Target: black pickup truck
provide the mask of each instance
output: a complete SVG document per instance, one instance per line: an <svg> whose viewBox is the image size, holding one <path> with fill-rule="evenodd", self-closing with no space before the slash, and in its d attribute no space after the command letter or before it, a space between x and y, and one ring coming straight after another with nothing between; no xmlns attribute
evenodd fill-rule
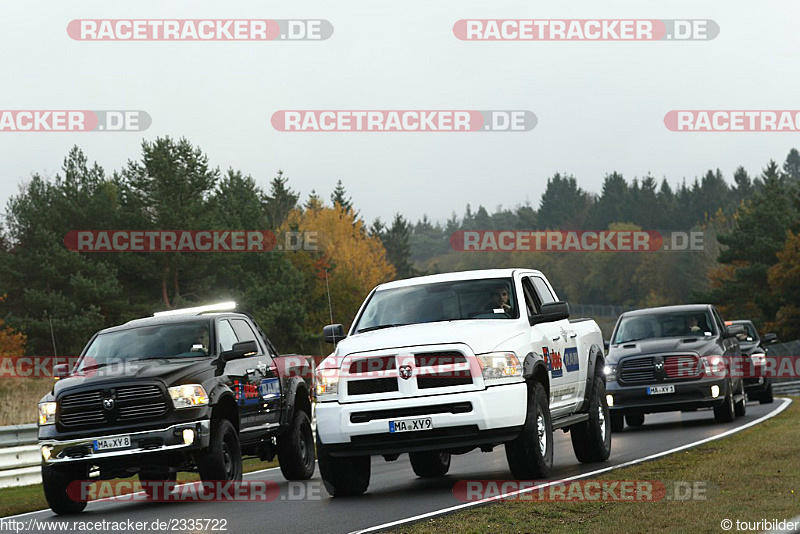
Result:
<svg viewBox="0 0 800 534"><path fill-rule="evenodd" d="M70 499L69 483L80 480L101 480L138 475L141 481L175 482L177 471L197 471L203 481L237 481L242 479L242 456L254 456L270 461L277 454L283 475L290 480L310 479L316 466L311 422L310 371L304 357L280 357L266 336L251 317L245 313L197 311L203 307L157 314L100 331L91 338L71 372L62 366L55 373L62 376L39 404L39 442L42 454L42 475L45 497L56 514L81 512L87 504Z"/></svg>

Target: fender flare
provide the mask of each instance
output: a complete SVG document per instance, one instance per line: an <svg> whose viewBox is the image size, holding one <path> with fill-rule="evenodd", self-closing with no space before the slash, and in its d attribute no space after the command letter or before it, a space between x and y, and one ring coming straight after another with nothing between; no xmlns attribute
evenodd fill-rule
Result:
<svg viewBox="0 0 800 534"><path fill-rule="evenodd" d="M549 399L550 393L549 373L542 356L534 351L527 353L523 361L523 377L527 383L536 380L542 384Z"/></svg>
<svg viewBox="0 0 800 534"><path fill-rule="evenodd" d="M587 410L593 396L594 384L594 377L599 373L605 380L605 376L602 374L605 363L605 358L603 352L603 348L594 343L589 350L587 365L586 384L583 402L579 411L583 411Z"/></svg>
<svg viewBox="0 0 800 534"><path fill-rule="evenodd" d="M298 376L294 376L286 379L286 388L284 392L285 408L282 412L281 421L282 426L290 424L293 420L295 407L297 406L298 402L297 395L300 390L305 391L305 397L307 398L309 394L308 385L302 377Z"/></svg>

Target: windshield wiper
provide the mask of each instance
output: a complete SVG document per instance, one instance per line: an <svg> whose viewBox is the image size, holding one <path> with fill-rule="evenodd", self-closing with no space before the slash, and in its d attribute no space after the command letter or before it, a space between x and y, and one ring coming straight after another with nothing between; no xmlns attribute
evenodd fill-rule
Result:
<svg viewBox="0 0 800 534"><path fill-rule="evenodd" d="M385 324L372 326L363 328L358 330L357 333L361 333L376 330L388 328L408 325L407 323L405 324L393 323L395 324Z"/></svg>

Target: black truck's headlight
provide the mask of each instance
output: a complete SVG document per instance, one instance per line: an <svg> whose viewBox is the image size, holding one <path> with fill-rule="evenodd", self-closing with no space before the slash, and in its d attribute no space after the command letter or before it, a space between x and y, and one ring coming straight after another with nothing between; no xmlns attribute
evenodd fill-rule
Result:
<svg viewBox="0 0 800 534"><path fill-rule="evenodd" d="M169 390L175 408L178 409L209 405L209 398L203 386L196 384L185 385L170 387Z"/></svg>

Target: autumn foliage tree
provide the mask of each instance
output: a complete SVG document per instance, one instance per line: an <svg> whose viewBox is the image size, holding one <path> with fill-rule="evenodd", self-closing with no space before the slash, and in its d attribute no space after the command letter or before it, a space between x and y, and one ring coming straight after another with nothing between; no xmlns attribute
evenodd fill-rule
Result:
<svg viewBox="0 0 800 534"><path fill-rule="evenodd" d="M25 335L5 325L4 321L0 318L0 356L4 357L15 356L20 356L24 354L26 339ZM0 304L6 299L7 295L0 295Z"/></svg>
<svg viewBox="0 0 800 534"><path fill-rule="evenodd" d="M309 203L305 209L298 209L290 213L283 230L302 232L307 236L305 241L308 245L315 241L315 250L307 250L289 255L291 261L313 281L309 294L297 296L303 300L308 313L308 329L314 331L331 322L331 310L334 322L350 325L363 299L374 286L392 279L396 272L386 256L386 252L379 238L368 234L362 220L351 210L343 210L338 206L326 207L317 200ZM330 291L330 311L327 298L328 287Z"/></svg>

